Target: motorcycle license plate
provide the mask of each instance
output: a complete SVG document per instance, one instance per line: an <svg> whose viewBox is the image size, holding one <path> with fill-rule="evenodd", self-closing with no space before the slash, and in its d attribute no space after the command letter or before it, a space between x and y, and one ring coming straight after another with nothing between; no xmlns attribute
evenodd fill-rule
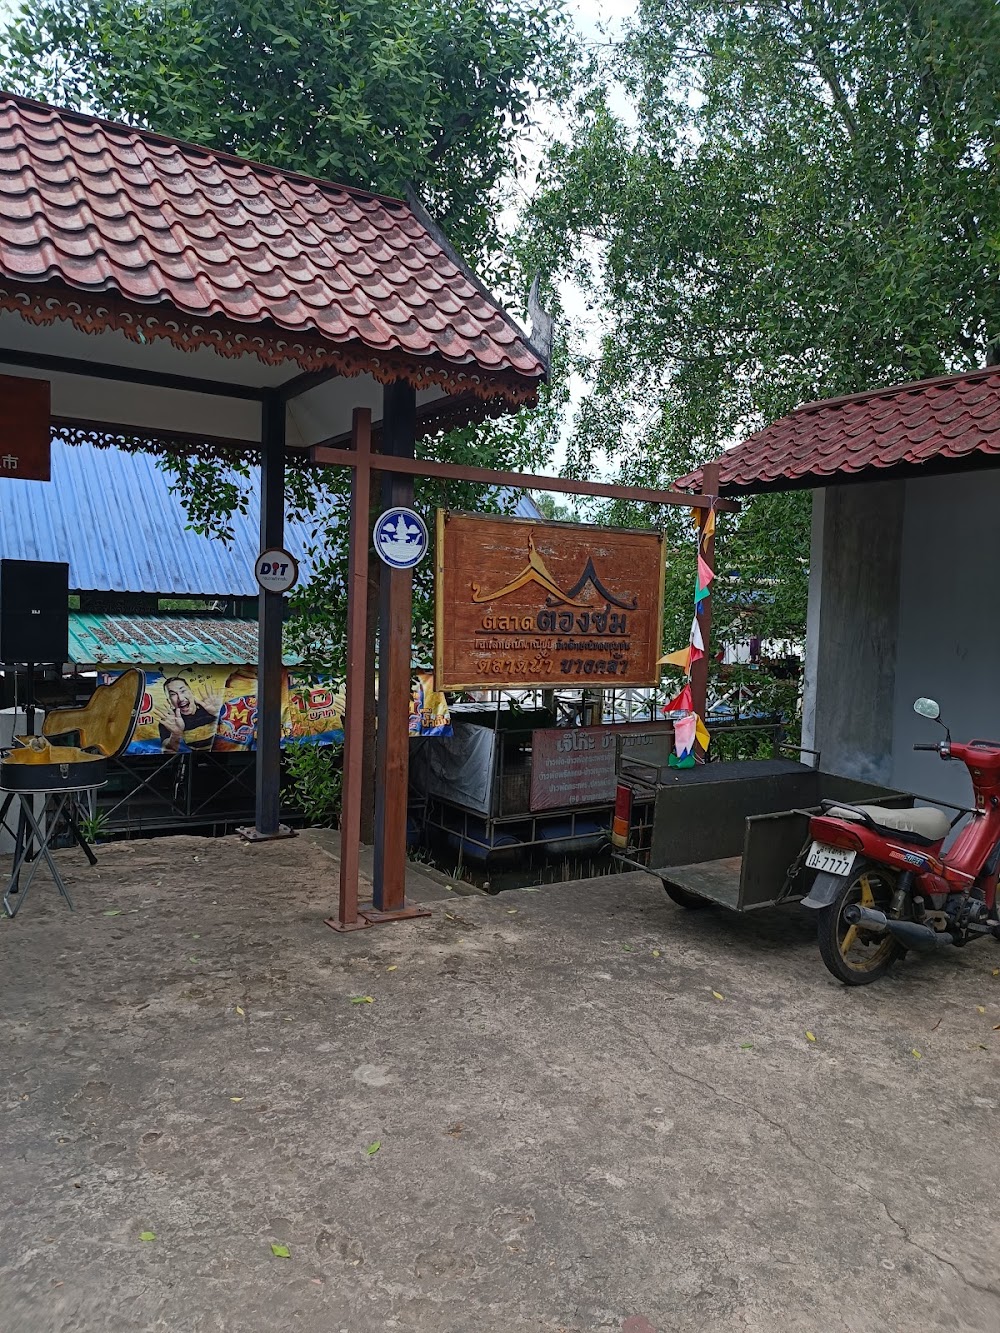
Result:
<svg viewBox="0 0 1000 1333"><path fill-rule="evenodd" d="M853 867L856 857L856 852L843 849L818 842L813 842L806 860L807 867L836 875L847 875Z"/></svg>

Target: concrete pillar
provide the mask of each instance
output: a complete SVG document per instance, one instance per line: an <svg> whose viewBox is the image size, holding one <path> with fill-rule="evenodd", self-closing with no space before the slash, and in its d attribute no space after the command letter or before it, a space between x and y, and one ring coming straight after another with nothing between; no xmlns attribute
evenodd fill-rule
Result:
<svg viewBox="0 0 1000 1333"><path fill-rule="evenodd" d="M803 745L819 751L823 770L868 781L889 783L891 777L894 710L894 685L899 617L902 529L905 489L900 481L832 486L814 493L813 524L803 708Z"/></svg>

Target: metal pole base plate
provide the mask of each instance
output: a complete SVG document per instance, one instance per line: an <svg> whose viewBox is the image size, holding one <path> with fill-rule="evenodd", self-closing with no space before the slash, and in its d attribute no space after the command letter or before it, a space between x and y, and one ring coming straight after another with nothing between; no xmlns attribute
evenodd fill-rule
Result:
<svg viewBox="0 0 1000 1333"><path fill-rule="evenodd" d="M325 919L324 924L339 933L345 933L368 928L371 923L365 919L361 918L353 922L342 922L334 917Z"/></svg>
<svg viewBox="0 0 1000 1333"><path fill-rule="evenodd" d="M384 911L377 909L372 905L365 904L359 910L359 915L372 925L383 924L431 916L433 912L428 908L413 904L406 904L398 909Z"/></svg>
<svg viewBox="0 0 1000 1333"><path fill-rule="evenodd" d="M277 830L272 833L262 833L253 826L247 826L237 827L236 834L248 842L259 842L298 837L296 830L280 823Z"/></svg>

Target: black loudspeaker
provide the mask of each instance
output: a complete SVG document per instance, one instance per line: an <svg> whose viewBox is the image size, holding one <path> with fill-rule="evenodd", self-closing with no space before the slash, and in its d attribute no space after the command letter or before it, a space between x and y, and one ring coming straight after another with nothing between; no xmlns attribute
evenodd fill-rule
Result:
<svg viewBox="0 0 1000 1333"><path fill-rule="evenodd" d="M0 559L0 663L65 663L68 659L68 563Z"/></svg>

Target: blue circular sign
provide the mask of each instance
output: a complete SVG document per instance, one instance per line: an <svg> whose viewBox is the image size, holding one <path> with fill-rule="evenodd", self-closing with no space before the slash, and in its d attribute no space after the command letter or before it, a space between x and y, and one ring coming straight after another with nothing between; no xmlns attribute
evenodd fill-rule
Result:
<svg viewBox="0 0 1000 1333"><path fill-rule="evenodd" d="M394 507L383 512L374 524L373 539L375 550L384 563L395 569L413 569L427 553L429 543L428 531L422 518L413 510L403 507Z"/></svg>

